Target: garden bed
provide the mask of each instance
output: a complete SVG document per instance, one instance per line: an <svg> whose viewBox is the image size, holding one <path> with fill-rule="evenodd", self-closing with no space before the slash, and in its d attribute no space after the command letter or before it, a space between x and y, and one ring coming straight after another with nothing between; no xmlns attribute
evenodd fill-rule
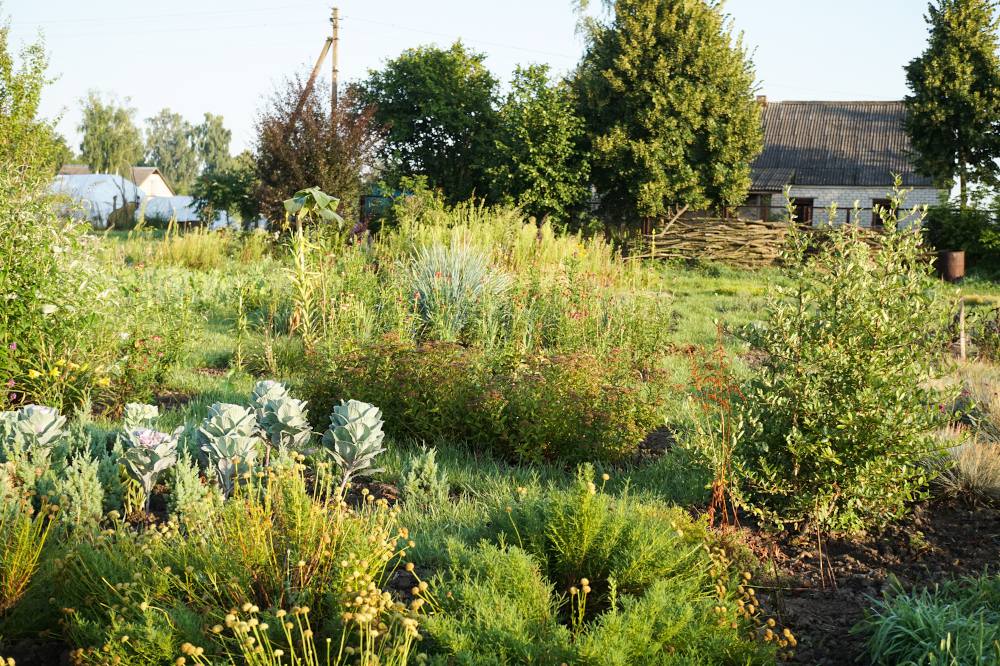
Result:
<svg viewBox="0 0 1000 666"><path fill-rule="evenodd" d="M743 536L772 573L761 582L760 590L766 598L765 607L785 624L794 628L800 643L793 663L823 666L857 664L865 646L862 637L849 635L850 629L860 621L875 599L890 591L894 577L907 590L930 586L962 576L996 572L1000 550L1000 506L974 507L963 503L938 501L922 504L903 522L859 538L832 538L824 541L824 563L827 573L825 585L820 574L820 563L815 535L790 536L786 533L776 535L749 528L742 530ZM830 567L836 583L830 584Z"/></svg>

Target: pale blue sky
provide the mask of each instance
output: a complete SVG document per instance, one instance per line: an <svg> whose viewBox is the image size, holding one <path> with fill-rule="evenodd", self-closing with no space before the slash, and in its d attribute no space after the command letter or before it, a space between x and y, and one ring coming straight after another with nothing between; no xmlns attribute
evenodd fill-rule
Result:
<svg viewBox="0 0 1000 666"><path fill-rule="evenodd" d="M222 114L234 134L234 152L251 143L254 118L263 100L285 75L310 69L329 30L330 0L183 0L143 2L132 0L0 0L0 13L9 16L15 45L42 33L51 56L51 73L58 78L43 99L43 112L50 117L62 115L60 129L76 147L79 101L91 88L130 98L140 121L166 106L197 122L205 111ZM729 0L725 7L753 51L761 92L772 99L899 99L907 92L902 67L923 49L926 37L924 0ZM504 81L517 63L546 62L562 73L573 67L582 52L570 0L337 0L341 11L341 81L356 79L408 47L431 43L447 45L458 38L488 55L487 65Z"/></svg>

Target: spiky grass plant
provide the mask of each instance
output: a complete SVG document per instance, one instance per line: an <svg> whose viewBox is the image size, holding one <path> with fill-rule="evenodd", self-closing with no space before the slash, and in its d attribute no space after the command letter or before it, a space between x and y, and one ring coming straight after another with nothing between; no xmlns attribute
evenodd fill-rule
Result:
<svg viewBox="0 0 1000 666"><path fill-rule="evenodd" d="M868 654L872 664L883 666L902 664L946 664L950 666L1000 663L1000 576L994 575L951 581L935 587L906 593L896 581L892 591L875 605L871 613L852 631L867 636Z"/></svg>
<svg viewBox="0 0 1000 666"><path fill-rule="evenodd" d="M409 270L415 304L431 337L446 341L457 341L476 316L486 299L499 297L511 287L512 281L508 275L491 265L489 255L465 244L449 246L441 244L435 244L418 249L412 261Z"/></svg>
<svg viewBox="0 0 1000 666"><path fill-rule="evenodd" d="M18 502L0 502L0 616L17 604L25 592L38 567L42 552L53 525L52 515L59 508L43 502L39 511L34 511L28 498L23 496Z"/></svg>

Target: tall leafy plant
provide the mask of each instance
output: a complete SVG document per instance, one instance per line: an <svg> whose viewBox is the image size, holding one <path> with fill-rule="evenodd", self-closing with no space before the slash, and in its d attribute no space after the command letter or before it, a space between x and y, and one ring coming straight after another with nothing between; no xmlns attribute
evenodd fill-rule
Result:
<svg viewBox="0 0 1000 666"><path fill-rule="evenodd" d="M744 337L763 359L740 408L746 424L733 455L733 485L738 501L767 521L783 526L807 525L833 530L858 530L903 515L909 503L923 495L928 479L923 463L936 449L932 433L939 422L941 398L931 384L947 339L950 305L935 286L919 230L900 223L901 230L887 232L874 248L854 225L830 229L816 245L796 232L786 259L791 265L791 286L778 286L767 308L768 318L744 331ZM895 229L898 221L894 211L887 212L887 229Z"/></svg>

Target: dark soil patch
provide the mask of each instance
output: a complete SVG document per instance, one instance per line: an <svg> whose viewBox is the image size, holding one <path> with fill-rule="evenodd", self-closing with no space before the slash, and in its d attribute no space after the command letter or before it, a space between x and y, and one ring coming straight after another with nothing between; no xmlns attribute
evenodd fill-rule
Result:
<svg viewBox="0 0 1000 666"><path fill-rule="evenodd" d="M981 574L987 570L995 573L1000 565L1000 506L975 507L955 502L935 501L918 506L910 517L900 524L888 526L879 532L855 538L830 538L823 541L823 577L815 535L772 534L750 529L743 529L747 542L766 565L767 572L757 583L765 611L793 630L799 641L794 663L822 666L864 663L863 637L849 635L850 628L861 620L871 601L889 591L893 577L906 589L925 587L955 577Z"/></svg>
<svg viewBox="0 0 1000 666"><path fill-rule="evenodd" d="M180 391L167 390L156 394L154 397L154 403L162 411L173 409L180 408L189 403L194 398L191 394Z"/></svg>
<svg viewBox="0 0 1000 666"><path fill-rule="evenodd" d="M44 638L20 640L8 646L0 646L0 655L7 659L13 659L17 666L68 666L71 662L69 657L70 651L69 647L60 642Z"/></svg>

